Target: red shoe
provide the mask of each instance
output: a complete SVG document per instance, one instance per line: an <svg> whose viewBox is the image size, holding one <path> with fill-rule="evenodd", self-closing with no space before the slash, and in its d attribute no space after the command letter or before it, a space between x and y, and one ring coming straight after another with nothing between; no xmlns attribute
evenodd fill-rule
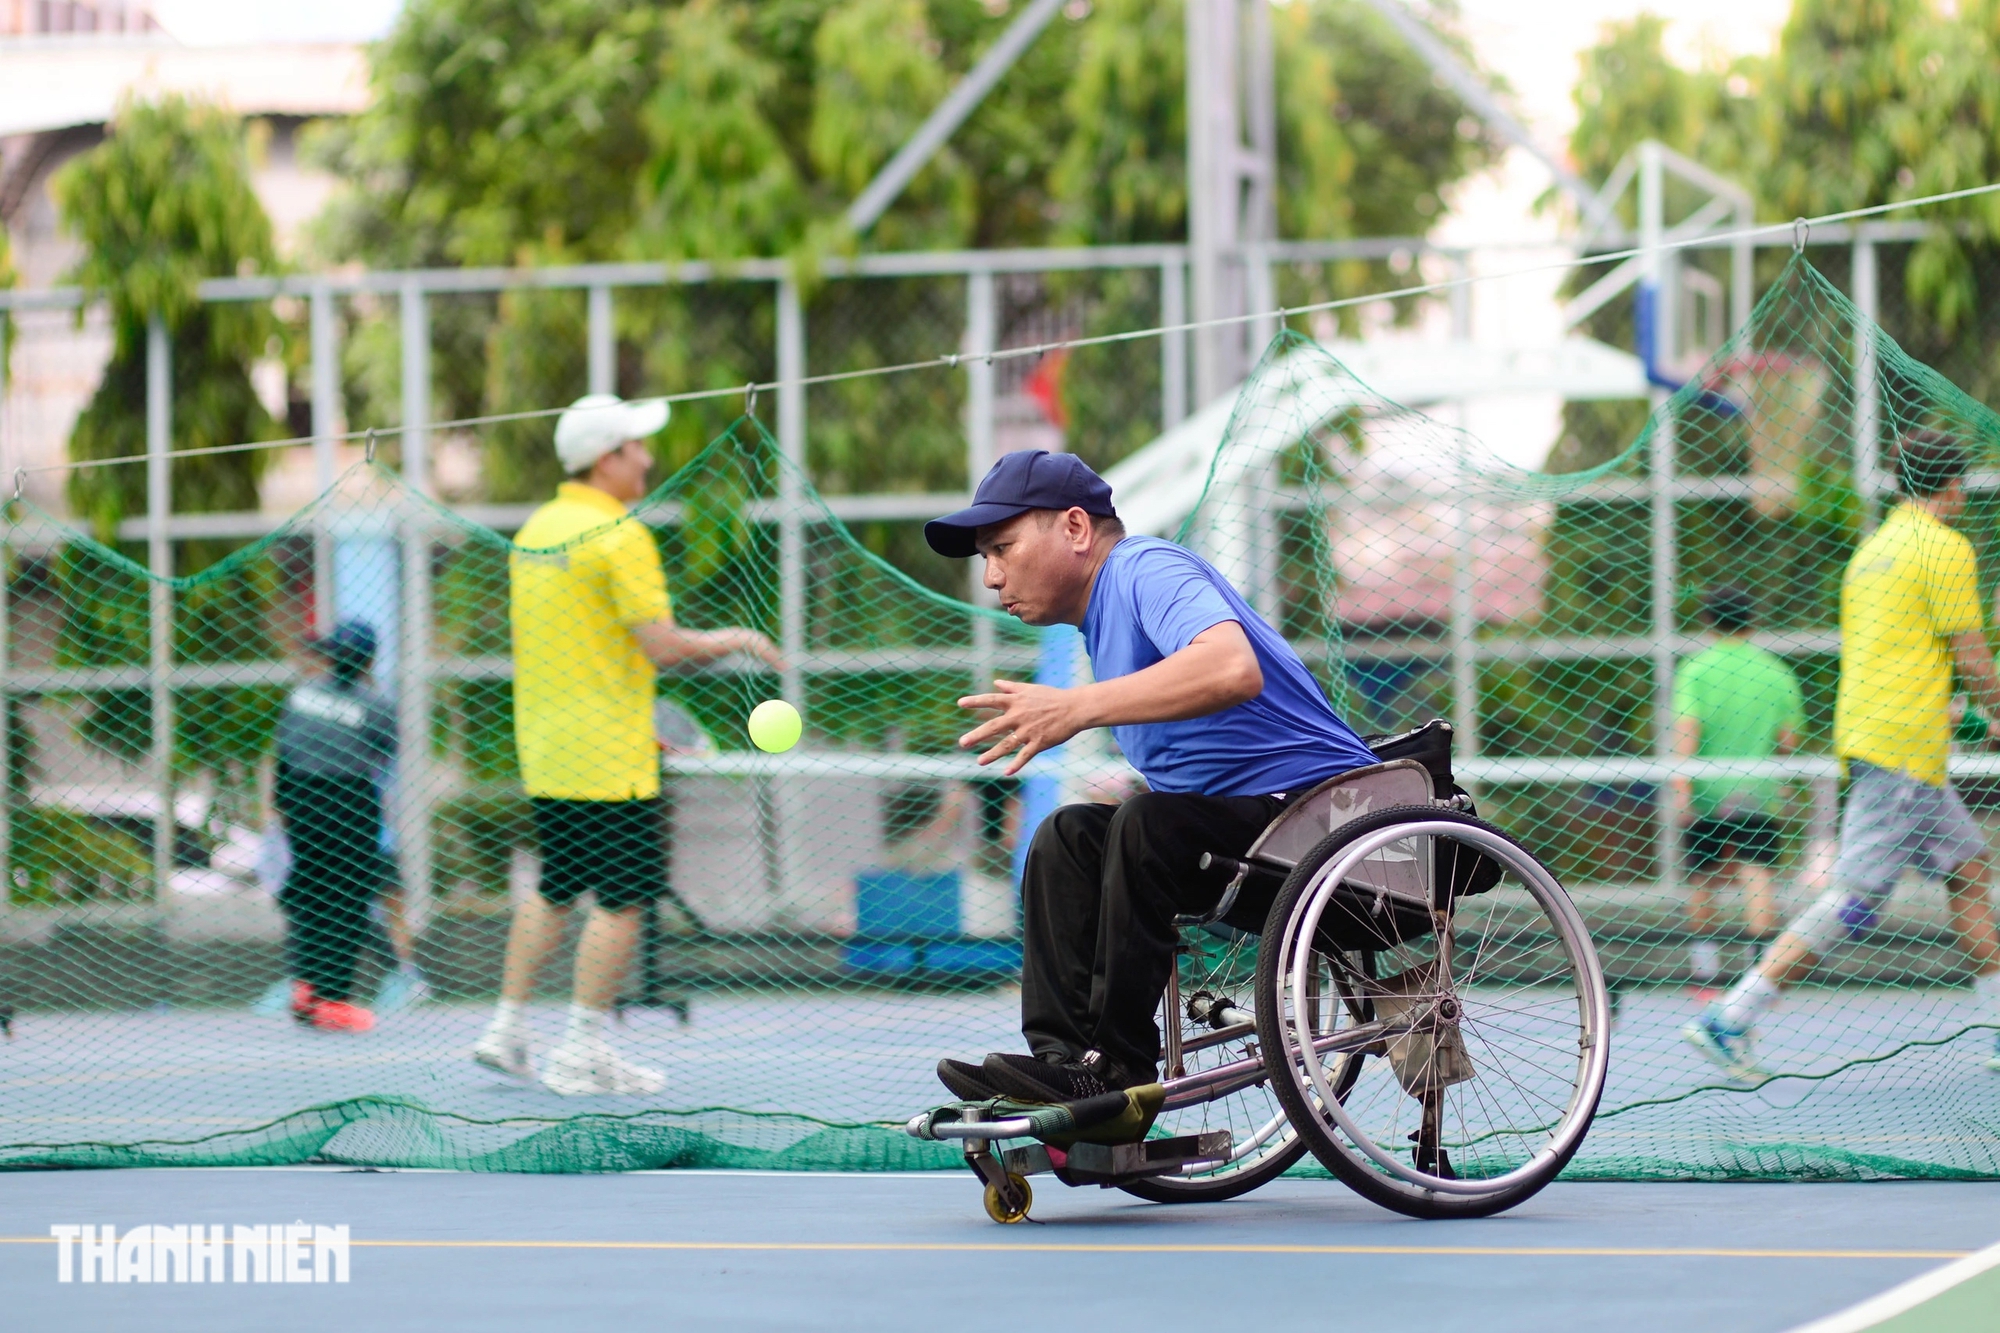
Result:
<svg viewBox="0 0 2000 1333"><path fill-rule="evenodd" d="M303 981L294 980L291 984L290 1012L295 1021L303 1025L311 1024L313 1012L319 1002L311 986Z"/></svg>
<svg viewBox="0 0 2000 1333"><path fill-rule="evenodd" d="M344 1001L320 1000L315 1002L305 1020L309 1026L321 1031L367 1032L375 1026L375 1015L368 1009Z"/></svg>

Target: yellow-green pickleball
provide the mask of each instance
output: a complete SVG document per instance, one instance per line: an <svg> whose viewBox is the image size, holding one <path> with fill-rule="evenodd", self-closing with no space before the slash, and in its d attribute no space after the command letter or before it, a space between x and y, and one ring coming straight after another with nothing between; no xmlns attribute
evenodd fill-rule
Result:
<svg viewBox="0 0 2000 1333"><path fill-rule="evenodd" d="M749 715L747 729L751 740L759 749L769 753L782 753L796 745L802 735L802 720L798 711L789 703L782 700L767 700L756 706Z"/></svg>

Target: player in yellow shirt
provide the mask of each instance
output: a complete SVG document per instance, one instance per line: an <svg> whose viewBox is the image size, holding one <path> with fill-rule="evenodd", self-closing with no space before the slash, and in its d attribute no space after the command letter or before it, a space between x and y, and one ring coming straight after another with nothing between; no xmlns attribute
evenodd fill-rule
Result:
<svg viewBox="0 0 2000 1333"><path fill-rule="evenodd" d="M591 394L558 418L554 445L569 478L518 533L510 563L515 719L520 764L543 856L539 892L518 907L511 922L500 998L493 1021L472 1052L478 1063L515 1076L531 1076L532 1041L524 1012L536 974L562 936L567 910L587 888L596 899L577 946L568 1033L542 1064L542 1083L564 1095L652 1093L665 1086L663 1073L622 1060L604 1036L604 1025L630 963L642 916L667 888L666 840L653 716L656 671L743 653L779 665L769 638L748 628L690 631L675 624L657 546L647 528L627 516L626 506L644 496L652 458L645 440L666 426L669 405Z"/></svg>
<svg viewBox="0 0 2000 1333"><path fill-rule="evenodd" d="M1801 913L1729 994L1684 1030L1689 1041L1739 1078L1760 1074L1750 1050L1754 1024L1827 950L1866 934L1905 869L1945 880L1954 929L1975 974L1975 989L1990 1018L2000 1023L2000 941L1988 892L1992 860L1984 836L1947 778L1953 668L1990 717L2000 716L2000 687L1985 634L1973 545L1951 526L1964 514L1969 456L1963 444L1938 432L1919 431L1904 439L1896 461L1904 498L1850 559L1841 585L1842 664L1835 719L1835 748L1849 775L1833 888ZM2000 1072L2000 1046L1986 1065Z"/></svg>

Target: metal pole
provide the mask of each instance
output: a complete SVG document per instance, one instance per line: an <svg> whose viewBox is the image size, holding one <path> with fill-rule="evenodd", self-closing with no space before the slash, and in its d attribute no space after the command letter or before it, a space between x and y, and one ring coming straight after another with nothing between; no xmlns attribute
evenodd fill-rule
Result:
<svg viewBox="0 0 2000 1333"><path fill-rule="evenodd" d="M1658 393L1651 451L1652 626L1654 693L1654 750L1661 758L1672 758L1674 734L1673 702L1677 600L1676 500L1674 495L1675 425L1664 393ZM1665 784L1658 790L1659 856L1663 885L1676 888L1680 882L1680 845Z"/></svg>
<svg viewBox="0 0 2000 1333"><path fill-rule="evenodd" d="M1855 373L1853 462L1856 490L1861 503L1863 533L1875 530L1880 496L1889 488L1884 485L1880 463L1880 395L1876 325L1879 303L1879 282L1876 247L1872 241L1858 238L1852 245L1853 297L1857 310L1854 337Z"/></svg>
<svg viewBox="0 0 2000 1333"><path fill-rule="evenodd" d="M1656 757L1673 759L1673 692L1677 573L1674 479L1674 426L1666 391L1656 388L1652 392L1653 409L1649 474L1651 567L1651 621L1653 692L1653 746ZM1640 145L1640 224L1643 267L1639 290L1641 354L1649 367L1661 369L1674 350L1674 273L1662 246L1664 230L1663 165L1658 144L1648 141ZM1667 782L1656 789L1656 856L1662 888L1677 889L1680 882L1680 846Z"/></svg>
<svg viewBox="0 0 2000 1333"><path fill-rule="evenodd" d="M778 478L780 506L780 647L786 663L782 687L783 697L801 710L806 702L801 661L807 647L804 536L804 480L806 473L806 390L800 382L807 373L805 327L800 291L795 279L787 277L777 285L778 440L782 462Z"/></svg>
<svg viewBox="0 0 2000 1333"><path fill-rule="evenodd" d="M427 296L417 277L405 277L399 294L402 353L402 453L404 482L419 494L428 495L431 489L428 457L431 379L431 341Z"/></svg>
<svg viewBox="0 0 2000 1333"><path fill-rule="evenodd" d="M166 525L170 511L171 387L171 347L164 320L157 313L148 320L146 356L147 534L149 585L149 683L151 732L150 783L158 801L153 834L153 873L155 901L165 903L171 879L176 842L172 762L174 718L171 685L172 653L172 560Z"/></svg>
<svg viewBox="0 0 2000 1333"><path fill-rule="evenodd" d="M312 444L316 493L323 498L333 489L336 469L336 436L341 432L341 417L338 328L334 294L323 280L314 284L310 298L310 375ZM330 632L336 617L332 540L324 511L315 525L314 548L314 625L321 634Z"/></svg>
<svg viewBox="0 0 2000 1333"><path fill-rule="evenodd" d="M806 332L801 295L795 277L781 278L776 289L776 359L778 380L778 441L781 459L778 480L780 506L779 541L780 648L785 662L781 683L782 696L809 717L802 664L808 645L805 545L805 503L807 403L803 379L807 374ZM787 909L810 880L809 814L808 793L799 778L766 779L760 806L767 815L771 851L766 865L776 925L781 924Z"/></svg>
<svg viewBox="0 0 2000 1333"><path fill-rule="evenodd" d="M1252 364L1259 360L1279 331L1273 266L1264 247L1250 244L1244 248L1243 262L1245 267L1246 301L1250 312L1257 316L1249 325L1253 346L1247 349L1248 361Z"/></svg>
<svg viewBox="0 0 2000 1333"><path fill-rule="evenodd" d="M1230 25L1218 24L1215 16L1231 12L1235 0L1185 0L1187 167L1188 172L1187 217L1193 321L1199 323L1217 318L1222 312L1221 251L1229 241L1225 211L1217 186L1222 155L1231 149L1225 131L1231 123L1223 73L1230 64L1230 51L1217 48L1218 41L1226 42ZM1191 330L1195 406L1199 410L1225 389L1218 327L1201 327Z"/></svg>
<svg viewBox="0 0 2000 1333"><path fill-rule="evenodd" d="M1170 331L1161 335L1162 431L1170 429L1188 416L1188 335L1186 331ZM1177 260L1161 266L1161 323L1170 329L1187 321L1186 263Z"/></svg>
<svg viewBox="0 0 2000 1333"><path fill-rule="evenodd" d="M1249 314L1256 264L1239 250L1244 244L1275 240L1275 123L1267 0L1186 0L1186 114L1188 141L1188 227L1194 320L1200 322ZM1239 323L1194 329L1194 374L1197 409L1227 391L1245 371L1249 326Z"/></svg>
<svg viewBox="0 0 2000 1333"><path fill-rule="evenodd" d="M1245 0L1241 7L1243 60L1237 73L1244 93L1242 108L1249 152L1239 169L1245 173L1242 237L1251 240L1274 240L1277 236L1277 124L1274 61L1269 0ZM1270 309L1269 304L1252 309Z"/></svg>
<svg viewBox="0 0 2000 1333"><path fill-rule="evenodd" d="M1731 263L1731 332L1747 327L1753 314L1755 301L1754 280L1754 240L1746 234L1740 234L1732 246ZM1746 233L1754 224L1754 212L1746 199L1735 210L1734 227L1740 233Z"/></svg>
<svg viewBox="0 0 2000 1333"><path fill-rule="evenodd" d="M11 856L12 812L16 793L13 783L12 729L14 702L8 677L11 667L11 549L5 536L0 536L0 910L8 903L13 885ZM11 533L13 518L11 509L5 520L5 528ZM4 370L0 370L0 381L4 381ZM4 349L0 347L0 357L4 357ZM4 392L0 392L0 401L4 401Z"/></svg>
<svg viewBox="0 0 2000 1333"><path fill-rule="evenodd" d="M967 377L967 396L965 412L967 488L975 489L995 460L995 371L988 354L996 348L998 333L996 283L990 271L967 275L967 321L962 345ZM976 615L972 619L973 668L969 685L974 693L992 689L995 643L994 624L988 616ZM977 559L968 562L967 600L979 608L996 606L994 595L983 586L984 561Z"/></svg>
<svg viewBox="0 0 2000 1333"><path fill-rule="evenodd" d="M0 909L10 900L12 885L11 820L14 795L12 740L13 698L8 677L11 665L11 554L8 542L0 537ZM5 463L12 441L5 431L10 395L9 365L11 349L11 322L8 314L0 314L0 465ZM16 516L10 507L3 520L10 533Z"/></svg>
<svg viewBox="0 0 2000 1333"><path fill-rule="evenodd" d="M1473 491L1473 480L1468 438L1459 437L1461 468L1455 491L1455 532L1451 614L1453 681L1453 719L1456 753L1463 758L1476 757L1479 751L1479 672L1477 634L1478 616L1476 589L1477 527L1481 511ZM1469 341L1472 332L1469 287L1461 284L1452 290L1451 309L1454 338ZM1469 266L1464 253L1453 256L1454 275L1463 278ZM1465 428L1465 409L1463 401L1451 405L1456 426Z"/></svg>
<svg viewBox="0 0 2000 1333"><path fill-rule="evenodd" d="M587 342L588 375L587 392L594 394L614 394L616 390L616 357L612 292L609 286L599 284L588 287L587 310L588 327Z"/></svg>
<svg viewBox="0 0 2000 1333"><path fill-rule="evenodd" d="M405 501L401 556L402 609L397 700L399 780L395 813L406 911L413 934L422 931L429 913L432 875L431 809L434 796L430 763L431 677L431 575L429 514L422 502ZM400 295L402 354L402 478L416 498L430 495L428 425L431 415L431 348L427 297L416 278L405 279Z"/></svg>

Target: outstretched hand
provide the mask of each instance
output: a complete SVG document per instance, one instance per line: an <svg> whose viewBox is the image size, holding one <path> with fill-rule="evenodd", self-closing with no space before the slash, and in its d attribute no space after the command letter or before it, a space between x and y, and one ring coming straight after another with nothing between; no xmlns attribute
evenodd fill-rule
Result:
<svg viewBox="0 0 2000 1333"><path fill-rule="evenodd" d="M959 738L958 746L968 749L997 740L978 760L982 767L1013 755L1003 774L1010 777L1018 774L1035 755L1064 743L1086 727L1075 691L1031 683L995 680L993 693L964 696L957 701L960 707L997 713Z"/></svg>

